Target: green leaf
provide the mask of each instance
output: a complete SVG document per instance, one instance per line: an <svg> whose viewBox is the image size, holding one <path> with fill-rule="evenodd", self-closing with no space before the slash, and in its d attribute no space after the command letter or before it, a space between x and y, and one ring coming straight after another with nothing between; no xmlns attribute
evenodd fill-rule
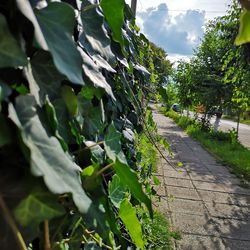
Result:
<svg viewBox="0 0 250 250"><path fill-rule="evenodd" d="M103 10L104 14L105 17L112 31L112 34L113 40L119 43L120 43L122 49L124 45L124 40L122 34L122 27L124 20L124 0L102 0L101 2L101 6Z"/></svg>
<svg viewBox="0 0 250 250"><path fill-rule="evenodd" d="M64 152L59 142L46 128L43 124L41 119L42 113L37 107L34 96L20 96L16 98L16 103L15 107L11 104L9 104L9 115L13 122L16 124L20 131L22 140L30 151L30 163L31 171L34 176L41 176L50 191L55 194L60 194L71 193L74 202L80 212L86 216L86 222L92 227L96 228L96 230L105 232L107 229L102 220L103 213L99 208L97 209L90 198L86 194L82 187L80 176L81 169L72 159L69 155Z"/></svg>
<svg viewBox="0 0 250 250"><path fill-rule="evenodd" d="M19 94L24 95L29 93L29 89L22 83L20 84L15 84L11 85L11 88L17 91Z"/></svg>
<svg viewBox="0 0 250 250"><path fill-rule="evenodd" d="M48 46L44 38L43 34L39 25L36 17L32 9L32 7L29 1L23 0L16 0L17 6L21 13L32 22L34 29L34 34L36 41L42 49L46 51L48 50Z"/></svg>
<svg viewBox="0 0 250 250"><path fill-rule="evenodd" d="M93 165L91 165L83 169L82 173L81 173L83 177L89 177L93 175L95 171L95 169Z"/></svg>
<svg viewBox="0 0 250 250"><path fill-rule="evenodd" d="M161 184L160 180L155 176L152 176L153 181L156 186L157 184L157 186Z"/></svg>
<svg viewBox="0 0 250 250"><path fill-rule="evenodd" d="M70 115L72 116L76 116L78 112L78 101L77 97L74 92L74 90L70 87L65 85L65 86L62 87L62 97L65 102L68 109Z"/></svg>
<svg viewBox="0 0 250 250"><path fill-rule="evenodd" d="M183 167L183 163L181 162L177 162L177 167Z"/></svg>
<svg viewBox="0 0 250 250"><path fill-rule="evenodd" d="M119 208L122 201L125 197L126 192L126 188L125 188L120 180L119 176L118 175L114 175L112 178L112 182L111 180L108 184L109 197L111 201L115 207Z"/></svg>
<svg viewBox="0 0 250 250"><path fill-rule="evenodd" d="M34 190L23 200L20 203L17 207L16 207L14 212L17 219L22 226L29 226L27 225L35 226L44 221L45 220L49 220L53 218L62 216L65 212L62 206L56 201L57 199L55 196L46 191L40 190Z"/></svg>
<svg viewBox="0 0 250 250"><path fill-rule="evenodd" d="M58 122L58 131L66 143L71 143L73 140L73 136L72 136L69 124L70 120L70 117L68 113L68 110L64 101L60 98L53 101L52 104L54 108L56 113L56 117Z"/></svg>
<svg viewBox="0 0 250 250"><path fill-rule="evenodd" d="M30 86L35 85L38 92L37 94L33 93L37 96L39 96L40 102L43 103L45 99L45 96L48 95L50 101L52 101L60 97L60 91L61 83L66 77L59 73L53 62L53 60L51 56L48 52L43 51L39 51L32 57L31 62L31 69L28 73L33 75L27 77L28 81L29 81L30 89L32 89Z"/></svg>
<svg viewBox="0 0 250 250"><path fill-rule="evenodd" d="M121 145L121 135L116 129L113 123L114 122L112 122L108 129L107 133L105 134L104 141L104 147L107 154L109 158L115 162L118 160L122 163L125 164L127 164L126 158L122 150Z"/></svg>
<svg viewBox="0 0 250 250"><path fill-rule="evenodd" d="M62 148L63 146L64 151L66 151L68 150L68 146L62 137L59 133L59 125L58 120L56 116L56 112L54 107L48 98L46 98L45 105L45 109L48 120L53 132L55 137L60 141Z"/></svg>
<svg viewBox="0 0 250 250"><path fill-rule="evenodd" d="M1 102L4 101L8 101L8 97L11 95L12 91L10 87L4 83L0 81L0 112L2 108L1 107Z"/></svg>
<svg viewBox="0 0 250 250"><path fill-rule="evenodd" d="M63 74L73 83L84 85L82 77L82 60L81 56L74 43L72 38L74 27L76 22L75 17L74 9L69 5L65 3L57 2L52 2L45 8L36 11L35 13L48 46L53 58L55 64L58 70Z"/></svg>
<svg viewBox="0 0 250 250"><path fill-rule="evenodd" d="M119 212L119 216L124 223L129 232L129 234L132 239L135 243L138 248L140 249L144 249L144 245L142 237L142 231L141 226L136 214L136 210L129 201L128 199L125 199L121 202Z"/></svg>
<svg viewBox="0 0 250 250"><path fill-rule="evenodd" d="M95 96L96 97L100 100L102 98L103 94L103 90L100 88L91 87L86 85L87 86L82 87L81 91L81 95L88 100L92 100Z"/></svg>
<svg viewBox="0 0 250 250"><path fill-rule="evenodd" d="M241 13L240 20L240 24L239 33L237 37L236 36L235 44L239 46L240 45L250 42L250 29L249 31L250 25L250 11L245 10Z"/></svg>
<svg viewBox="0 0 250 250"><path fill-rule="evenodd" d="M14 67L23 66L27 65L27 58L25 54L21 49L18 43L14 37L12 35L9 30L5 17L1 14L0 15L0 38L1 36L0 43L0 68L7 67Z"/></svg>
<svg viewBox="0 0 250 250"><path fill-rule="evenodd" d="M80 36L79 40L84 47L85 47L88 52L97 63L100 66L112 72L116 71L109 65L115 65L115 57L111 49L111 42L106 29L104 25L104 18L100 11L98 6L91 4L91 1L83 0L82 3L82 7L83 11L81 13L81 18L83 26L83 31Z"/></svg>
<svg viewBox="0 0 250 250"><path fill-rule="evenodd" d="M10 87L4 83L2 82L0 82L0 102L3 102L1 101L6 100L7 102L7 98L11 95L12 91Z"/></svg>
<svg viewBox="0 0 250 250"><path fill-rule="evenodd" d="M96 140L97 136L104 130L104 121L105 123L104 109L101 100L98 106L93 106L92 102L83 98L80 93L78 96L78 101L79 113L83 116L84 122L84 124L83 131L88 140Z"/></svg>
<svg viewBox="0 0 250 250"><path fill-rule="evenodd" d="M79 49L83 60L83 70L85 74L86 78L86 81L90 81L96 88L101 88L105 90L107 94L108 94L115 100L112 90L110 86L103 75L102 74L101 69L94 63L93 59L89 56L81 49Z"/></svg>
<svg viewBox="0 0 250 250"><path fill-rule="evenodd" d="M5 117L0 113L0 147L4 146L5 145L10 143L11 141L11 132L9 128L8 124Z"/></svg>
<svg viewBox="0 0 250 250"><path fill-rule="evenodd" d="M147 207L150 213L151 217L153 216L152 206L151 201L143 191L142 186L139 182L138 179L136 172L129 168L128 165L118 162L117 161L114 165L114 170L115 168L116 173L119 177L121 182L123 185L128 187L133 197L134 197L139 201L145 204Z"/></svg>
<svg viewBox="0 0 250 250"><path fill-rule="evenodd" d="M99 162L97 163L103 164L104 162L104 150L98 145L96 145L96 142L89 141L85 141L86 146L90 148L91 153L92 157L92 160Z"/></svg>

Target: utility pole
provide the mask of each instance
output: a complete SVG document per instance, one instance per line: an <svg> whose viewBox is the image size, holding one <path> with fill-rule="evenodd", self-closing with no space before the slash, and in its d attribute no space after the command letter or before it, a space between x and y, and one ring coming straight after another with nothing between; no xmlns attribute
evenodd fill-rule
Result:
<svg viewBox="0 0 250 250"><path fill-rule="evenodd" d="M136 16L137 2L137 1L138 0L131 0L131 8L134 15L135 18Z"/></svg>

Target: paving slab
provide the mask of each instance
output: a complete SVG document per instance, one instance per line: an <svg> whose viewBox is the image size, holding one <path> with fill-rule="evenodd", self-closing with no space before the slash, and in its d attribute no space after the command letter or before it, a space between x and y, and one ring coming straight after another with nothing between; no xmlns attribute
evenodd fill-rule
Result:
<svg viewBox="0 0 250 250"><path fill-rule="evenodd" d="M186 179L190 180L190 175L184 170L185 171L181 170L175 170L167 171L169 170L164 170L164 176L166 177L175 178Z"/></svg>
<svg viewBox="0 0 250 250"><path fill-rule="evenodd" d="M218 182L214 182L200 181L193 181L193 185L199 190L215 191L226 192L225 188L227 187L225 185Z"/></svg>
<svg viewBox="0 0 250 250"><path fill-rule="evenodd" d="M173 213L172 215L174 226L175 229L179 230L182 234L183 236L186 234L200 235L207 236L219 236L219 233L217 229L217 226L212 219L211 220L208 216L200 215L185 214L177 213Z"/></svg>
<svg viewBox="0 0 250 250"><path fill-rule="evenodd" d="M250 221L248 220L242 221L231 219L219 219L213 218L213 220L216 224L220 233L220 236L224 238L234 239L243 240L249 240L250 238Z"/></svg>
<svg viewBox="0 0 250 250"><path fill-rule="evenodd" d="M165 177L165 184L168 186L173 186L182 187L193 188L193 186L192 181L187 179L175 178Z"/></svg>
<svg viewBox="0 0 250 250"><path fill-rule="evenodd" d="M250 216L250 209L247 207L242 207L235 205L228 204L212 203L206 202L206 206L211 216L220 218L231 219L245 220L249 218Z"/></svg>
<svg viewBox="0 0 250 250"><path fill-rule="evenodd" d="M234 250L249 250L250 248L250 241L235 240L229 239L224 239L224 241L227 247L227 249Z"/></svg>
<svg viewBox="0 0 250 250"><path fill-rule="evenodd" d="M175 212L176 213L188 214L197 215L203 215L206 213L206 209L205 208L204 203L198 200L191 200L176 198L169 202L169 204L170 210Z"/></svg>
<svg viewBox="0 0 250 250"><path fill-rule="evenodd" d="M172 186L168 186L166 187L167 191L167 195L175 198L179 198L191 200L201 200L198 193L196 189L190 188L176 187Z"/></svg>
<svg viewBox="0 0 250 250"><path fill-rule="evenodd" d="M248 195L234 194L230 194L231 197L233 201L234 202L241 206L243 206L250 207L250 196Z"/></svg>
<svg viewBox="0 0 250 250"><path fill-rule="evenodd" d="M178 229L182 234L182 239L176 242L176 249L183 250L250 250L250 190L244 187L239 179L231 173L230 168L221 164L198 143L192 139L170 119L165 117L161 114L153 107L153 117L159 129L158 133L169 140L174 156L170 158L168 153L164 151L164 156L168 158L170 164L163 159L160 160L160 167L159 172L163 177L162 182L166 187L160 191L162 196L161 201L158 205L158 209L173 223L174 228ZM172 167L177 165L180 161L184 165L180 168Z"/></svg>
<svg viewBox="0 0 250 250"><path fill-rule="evenodd" d="M179 250L225 250L227 249L222 241L223 240L217 237L206 236L192 235L184 235L182 239L177 243L177 247L175 247Z"/></svg>
<svg viewBox="0 0 250 250"><path fill-rule="evenodd" d="M216 192L204 190L198 190L198 192L204 202L216 203L229 204L238 204L238 202L234 202L233 199L230 194L223 192Z"/></svg>

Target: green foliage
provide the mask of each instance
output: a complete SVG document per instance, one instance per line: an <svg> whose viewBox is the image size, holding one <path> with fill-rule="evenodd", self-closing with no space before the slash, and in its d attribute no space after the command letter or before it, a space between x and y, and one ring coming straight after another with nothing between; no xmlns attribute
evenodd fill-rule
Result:
<svg viewBox="0 0 250 250"><path fill-rule="evenodd" d="M101 6L103 10L104 14L105 17L112 31L113 40L120 43L120 44L123 49L124 42L124 38L122 35L122 27L124 20L124 5L125 5L123 0L101 0ZM109 7L112 6L112 8Z"/></svg>
<svg viewBox="0 0 250 250"><path fill-rule="evenodd" d="M249 48L248 44L237 47L235 43L235 39L238 32L239 20L241 10L238 1L233 1L228 10L226 15L215 19L209 22L206 27L204 37L200 45L195 52L194 56L190 62L181 62L178 67L174 77L178 87L178 93L181 104L185 107L195 107L201 104L204 108L205 118L207 113L211 115L215 115L218 109L221 113L226 108L236 112L238 114L248 109L250 97L250 90L248 82L249 76ZM236 41L239 44L243 44L243 41L248 34L248 12L243 10L241 21L241 26L240 33Z"/></svg>
<svg viewBox="0 0 250 250"><path fill-rule="evenodd" d="M154 212L154 220L152 221L147 218L144 219L143 228L147 241L147 249L154 250L154 249L165 250L170 250L174 249L173 246L173 239L178 240L181 238L180 233L175 231L171 231L170 229L170 225L169 223L163 215L158 212Z"/></svg>
<svg viewBox="0 0 250 250"><path fill-rule="evenodd" d="M109 192L109 197L111 201L117 209L118 208L119 208L121 203L124 199L126 194L127 189L123 186L121 181L119 177L120 176L114 175L112 178L112 182L109 182L108 190Z"/></svg>
<svg viewBox="0 0 250 250"><path fill-rule="evenodd" d="M37 19L44 37L46 41L56 67L63 74L73 83L75 83L83 85L82 72L81 66L82 64L82 59L80 53L77 49L72 38L74 28L76 20L75 19L74 9L70 5L63 3L53 2L49 3L47 7L35 12Z"/></svg>
<svg viewBox="0 0 250 250"><path fill-rule="evenodd" d="M142 168L141 173L149 173L156 172L157 158L157 151L155 148L144 133L143 133L137 136L137 150L139 153L138 158L138 163L141 167Z"/></svg>
<svg viewBox="0 0 250 250"><path fill-rule="evenodd" d="M249 29L250 23L250 11L244 10L241 15L240 20L240 28L239 33L235 41L236 45L242 45L242 44L250 42L250 33L248 29Z"/></svg>
<svg viewBox="0 0 250 250"><path fill-rule="evenodd" d="M35 227L36 226L40 223L47 219L48 220L53 218L62 216L65 212L62 206L58 204L53 196L45 190L34 190L16 207L15 212L15 216L17 217L19 221L22 226L26 226L31 225Z"/></svg>
<svg viewBox="0 0 250 250"><path fill-rule="evenodd" d="M23 66L27 65L28 60L27 59L24 53L21 49L19 44L18 43L11 34L8 28L8 26L5 18L1 13L0 16L0 34L1 38L0 49L0 67L12 67Z"/></svg>
<svg viewBox="0 0 250 250"><path fill-rule="evenodd" d="M168 83L166 86L162 87L159 91L159 93L161 97L161 101L167 109L170 109L173 104L179 102L179 97L178 88L175 83Z"/></svg>
<svg viewBox="0 0 250 250"><path fill-rule="evenodd" d="M52 249L121 249L137 247L143 249L146 245L137 210L142 209L149 219L153 214L150 196L152 194L150 185L151 171L145 176L138 161L134 135L145 127L145 120L150 126L154 123L145 109L149 92L164 83L171 67L164 51L151 44L138 30L131 15L131 11L123 0L102 0L100 4L89 0L76 1L43 2L18 0L0 4L0 31L2 39L0 45L0 174L4 181L7 174L11 193L1 189L0 195L14 214L17 222L18 235L22 236L30 249L36 249L37 242L45 249L43 235L49 233L44 229L48 223ZM149 168L151 163L155 164L156 153L153 149L142 153L142 163ZM14 194L16 179L23 193ZM8 233L6 242L13 242L13 233ZM142 145L150 143L144 137ZM0 245L4 249L10 249L8 245ZM160 182L154 177L154 183Z"/></svg>
<svg viewBox="0 0 250 250"><path fill-rule="evenodd" d="M140 249L144 249L144 243L142 237L142 231L140 223L136 215L136 210L131 204L128 199L124 199L120 204L119 215L121 219L124 223L126 227L129 232L132 239L135 243L138 248Z"/></svg>

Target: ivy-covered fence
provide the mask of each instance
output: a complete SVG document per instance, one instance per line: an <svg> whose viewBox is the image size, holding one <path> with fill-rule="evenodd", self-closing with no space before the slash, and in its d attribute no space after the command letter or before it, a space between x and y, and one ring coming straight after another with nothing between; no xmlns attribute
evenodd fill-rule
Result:
<svg viewBox="0 0 250 250"><path fill-rule="evenodd" d="M148 181L138 178L134 140L134 132L142 130L144 113L142 105L150 79L148 71L143 67L145 58L150 55L149 44L147 40L138 30L134 23L130 8L125 4L124 0L67 0L63 1L27 0L7 0L0 3L0 191L0 225L1 249L124 249L128 247L144 249L147 244L144 237L137 210L140 206L152 216L152 211Z"/></svg>

